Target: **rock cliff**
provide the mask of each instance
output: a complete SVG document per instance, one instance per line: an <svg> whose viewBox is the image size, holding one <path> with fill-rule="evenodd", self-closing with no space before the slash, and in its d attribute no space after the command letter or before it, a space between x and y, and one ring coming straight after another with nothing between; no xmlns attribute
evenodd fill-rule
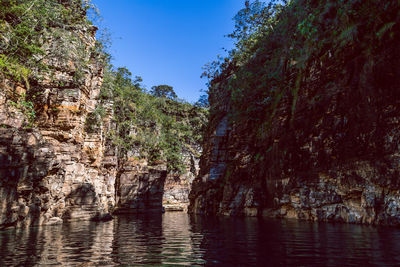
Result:
<svg viewBox="0 0 400 267"><path fill-rule="evenodd" d="M172 174L167 175L166 162L155 162L150 167L147 158L129 157L129 153L119 151L110 133L118 127L115 117L115 105L112 99L99 98L103 83L105 64L95 39L96 28L87 22L85 17L70 24L64 21L63 25L50 21L48 25L40 34L41 53L32 56L42 64L31 65L29 81L22 81L0 72L0 228L16 226L28 226L46 224L50 225L72 220L101 220L110 218L110 214L155 211L161 212L165 187L167 200L173 198L175 204L183 202L187 206L190 176L186 174L172 176L182 182L177 184L171 183ZM77 8L79 16L85 16L85 12L79 7L79 1L54 1L52 7L59 7L67 15L71 7ZM187 152L188 164L192 166L198 153ZM98 117L97 110L101 105L103 115ZM6 47L0 42L0 50ZM195 167L187 167L188 173ZM32 3L32 9L38 8Z"/></svg>
<svg viewBox="0 0 400 267"><path fill-rule="evenodd" d="M376 21L368 14L355 11L370 8L375 16L387 20L398 21L399 16L365 4L344 7L333 2L325 3L294 1L278 16L275 30L259 40L244 64L234 62L213 80L210 90L211 116L205 139L200 167L200 175L195 179L190 197L190 212L204 214L261 216L355 223L400 225L400 186L399 182L400 154L400 86L399 82L400 68L399 36L396 32L382 39L375 35L359 37L357 44L340 40L342 47L335 44L337 36L323 32L341 19L340 15L355 12L360 15L352 18L365 27L356 28L361 32L375 32L366 21ZM303 38L302 23L313 18L309 25L319 29ZM312 10L313 15L307 18L301 17L302 10ZM295 51L293 47L299 44L304 45L304 50ZM300 60L307 60L305 65L299 65ZM393 3L393 9L398 11L399 6ZM279 43L284 37L287 43Z"/></svg>
<svg viewBox="0 0 400 267"><path fill-rule="evenodd" d="M293 128L282 127L289 116L284 107L274 120L266 155L260 156L260 151L252 146L256 137L248 133L252 128L248 126L227 124L227 116L214 116L207 132L200 173L192 186L190 211L195 213L233 215L266 216L305 219L309 220L375 224L400 224L400 186L399 182L400 152L400 103L398 81L392 80L393 91L394 95L381 101L378 106L359 116L346 109L340 97L346 93L341 91L330 98L330 103L316 108L306 107L306 95L302 96L299 104L305 107L294 122ZM364 120L363 116L379 118L373 123ZM214 107L224 107L222 98L216 102ZM400 69L396 62L391 70L397 73ZM217 114L227 114L221 108Z"/></svg>
<svg viewBox="0 0 400 267"><path fill-rule="evenodd" d="M6 79L2 81L1 100L1 129L0 133L1 155L0 184L1 200L0 225L7 226L25 224L29 225L46 224L67 219L89 219L112 211L114 204L116 164L114 156L105 153L105 133L110 126L110 121L105 120L98 132L92 133L85 132L85 122L87 115L95 109L101 85L103 67L97 60L94 49L95 43L95 27L83 25L72 29L50 28L43 46L45 57L43 61L50 71L44 72L37 70L34 77L30 82L30 92L37 92L37 114L34 126L29 126L20 109L13 106L15 94L25 94L27 89ZM76 63L86 61L85 67Z"/></svg>

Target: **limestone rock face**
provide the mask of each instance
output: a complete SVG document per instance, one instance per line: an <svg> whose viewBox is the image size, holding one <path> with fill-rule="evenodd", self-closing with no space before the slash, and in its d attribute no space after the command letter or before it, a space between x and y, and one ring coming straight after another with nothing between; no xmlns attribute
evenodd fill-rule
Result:
<svg viewBox="0 0 400 267"><path fill-rule="evenodd" d="M169 211L186 211L189 204L189 194L191 189L191 185L198 172L198 164L199 160L195 153L188 152L184 155L186 168L185 173L178 175L179 174L168 173L166 165L163 163L153 166L149 166L146 159L138 159L134 157L121 160L118 169L116 180L116 207L114 213L119 214L151 212L155 211L158 212L162 210Z"/></svg>
<svg viewBox="0 0 400 267"><path fill-rule="evenodd" d="M284 166L293 169L291 173L278 166L271 166L266 163L255 165L251 152L246 149L239 150L243 143L243 136L236 133L234 128L226 128L222 118L222 123L215 123L214 130L209 131L209 136L205 145L205 152L202 159L200 175L195 179L190 197L191 201L190 212L204 214L259 216L300 219L318 221L329 221L353 223L400 225L400 187L398 170L400 166L399 150L400 130L398 123L390 123L391 128L381 137L387 141L387 152L380 158L367 158L360 156L346 160L337 161L334 157L328 165L318 162L318 155L334 150L337 144L329 143L325 140L317 140L311 136L304 141L297 153L308 152L303 161L287 162ZM399 122L400 112L397 108L391 112L384 120L391 122ZM274 149L285 148L286 144L275 143ZM303 168L301 172L296 168Z"/></svg>

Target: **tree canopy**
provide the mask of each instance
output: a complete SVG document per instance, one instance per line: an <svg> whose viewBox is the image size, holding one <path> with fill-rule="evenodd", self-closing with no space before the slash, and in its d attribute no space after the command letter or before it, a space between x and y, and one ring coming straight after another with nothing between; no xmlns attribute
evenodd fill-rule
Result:
<svg viewBox="0 0 400 267"><path fill-rule="evenodd" d="M162 97L172 99L176 99L177 97L177 96L172 87L168 85L158 85L152 87L150 92L153 96L158 97Z"/></svg>

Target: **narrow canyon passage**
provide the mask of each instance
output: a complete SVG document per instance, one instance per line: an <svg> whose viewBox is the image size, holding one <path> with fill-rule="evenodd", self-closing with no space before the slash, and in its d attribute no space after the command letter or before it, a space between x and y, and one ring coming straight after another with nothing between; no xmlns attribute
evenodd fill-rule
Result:
<svg viewBox="0 0 400 267"><path fill-rule="evenodd" d="M119 266L123 265L260 266L400 266L400 85L400 0L261 0L191 1L27 0L0 0L0 266ZM92 3L97 3L107 11L104 25ZM106 29L109 24L119 37L109 37ZM217 35L229 37L229 42L219 42ZM216 57L218 46L223 47L223 55ZM117 42L113 48L109 40Z"/></svg>

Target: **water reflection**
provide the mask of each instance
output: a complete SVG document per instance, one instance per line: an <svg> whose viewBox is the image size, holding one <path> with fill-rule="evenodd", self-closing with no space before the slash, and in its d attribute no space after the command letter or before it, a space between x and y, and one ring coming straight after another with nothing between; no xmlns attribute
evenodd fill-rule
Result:
<svg viewBox="0 0 400 267"><path fill-rule="evenodd" d="M48 266L52 265L65 266L85 266L154 265L163 266L190 265L265 266L290 265L294 266L303 265L307 266L324 265L328 266L347 265L400 265L400 229L381 227L377 228L353 225L317 223L290 221L265 220L254 218L243 219L190 217L183 213L167 213L165 214L147 214L135 216L118 217L112 221L104 223L86 222L75 222L59 226L10 230L0 232L0 266Z"/></svg>

